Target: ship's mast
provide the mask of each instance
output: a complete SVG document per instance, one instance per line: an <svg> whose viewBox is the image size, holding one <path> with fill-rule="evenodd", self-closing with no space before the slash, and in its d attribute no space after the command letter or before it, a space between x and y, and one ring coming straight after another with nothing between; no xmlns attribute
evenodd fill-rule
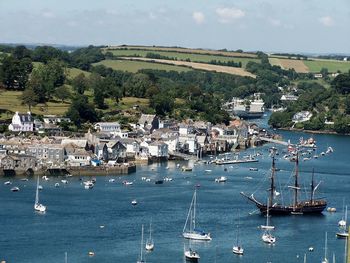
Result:
<svg viewBox="0 0 350 263"><path fill-rule="evenodd" d="M270 195L268 207L272 207L273 203L275 188L275 156L276 149L274 148L272 148L272 163L271 178Z"/></svg>
<svg viewBox="0 0 350 263"><path fill-rule="evenodd" d="M311 189L311 194L310 203L313 204L314 198L314 188L315 190L314 183L314 169L313 167L312 174Z"/></svg>
<svg viewBox="0 0 350 263"><path fill-rule="evenodd" d="M294 208L296 208L298 203L298 191L299 187L298 180L298 170L299 156L299 152L297 149L296 153L296 157L295 174L295 181L293 189L294 187Z"/></svg>

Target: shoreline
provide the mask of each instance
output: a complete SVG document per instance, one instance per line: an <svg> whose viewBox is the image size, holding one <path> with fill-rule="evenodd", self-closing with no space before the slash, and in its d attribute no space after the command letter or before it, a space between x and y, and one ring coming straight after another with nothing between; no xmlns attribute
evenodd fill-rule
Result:
<svg viewBox="0 0 350 263"><path fill-rule="evenodd" d="M350 136L350 134L340 134L334 131L326 130L318 130L320 131L313 130L309 130L293 128L275 128L278 130L288 131L295 132L302 132L314 134L319 134L336 135L340 135Z"/></svg>

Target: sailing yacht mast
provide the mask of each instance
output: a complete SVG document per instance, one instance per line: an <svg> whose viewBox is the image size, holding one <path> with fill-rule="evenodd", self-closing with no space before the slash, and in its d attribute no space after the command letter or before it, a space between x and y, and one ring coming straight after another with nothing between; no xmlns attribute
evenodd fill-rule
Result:
<svg viewBox="0 0 350 263"><path fill-rule="evenodd" d="M37 178L36 194L35 200L35 204L38 204L39 202L39 175Z"/></svg>
<svg viewBox="0 0 350 263"><path fill-rule="evenodd" d="M276 149L274 148L272 148L272 165L271 178L270 195L268 207L272 207L273 203L275 188L275 156Z"/></svg>
<svg viewBox="0 0 350 263"><path fill-rule="evenodd" d="M196 189L194 194L194 198L193 207L194 205L193 210L193 229L196 229Z"/></svg>

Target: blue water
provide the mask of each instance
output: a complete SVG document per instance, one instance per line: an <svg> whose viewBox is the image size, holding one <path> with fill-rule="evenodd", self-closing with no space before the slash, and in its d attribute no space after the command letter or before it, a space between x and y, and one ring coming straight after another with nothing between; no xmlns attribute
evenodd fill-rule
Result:
<svg viewBox="0 0 350 263"><path fill-rule="evenodd" d="M274 234L278 240L274 246L265 245L261 240L261 232L257 227L265 223L265 218L257 213L248 214L255 210L255 206L245 200L238 192L243 191L250 193L256 191L256 197L266 198L267 181L263 180L269 172L271 160L268 156L269 145L254 149L249 149L247 153L258 151L263 153L258 163L221 166L196 164L192 172L181 172L175 165L183 165L188 163L177 161L138 167L136 173L124 177L98 176L95 187L90 190L84 189L78 177L69 178L69 183L58 188L54 187L55 182L59 182L62 178L52 178L48 181L40 181L44 188L40 193L41 202L49 208L44 216L33 212L33 203L35 196L35 179L23 182L18 178L0 178L0 260L4 259L11 263L32 262L64 262L64 254L67 250L69 262L136 262L140 249L141 225L144 224L146 237L150 220L152 220L155 251L145 254L147 262L183 262L184 241L181 235L195 185L200 184L197 195L198 207L198 221L201 227L212 233L213 240L209 242L195 242L191 245L201 254L200 262L244 262L248 263L273 262L303 262L304 253L307 253L307 262L320 262L324 254L324 235L328 232L328 253L330 260L335 252L337 262L343 262L344 240L336 239L337 223L342 217L343 197L350 207L350 164L349 159L350 137L329 135L314 135L319 147L318 154L329 146L334 147L334 153L320 158L300 163L300 174L302 183L309 187L312 168L315 167L315 179L322 182L317 192L317 197L326 197L329 205L338 209L336 213L325 212L319 216L307 216L271 217L271 223L276 226ZM278 174L278 184L284 186L290 179L294 164L283 159L281 152L276 166L282 170ZM237 256L232 253L232 246L235 240L235 225L238 221L239 212L241 240L245 250L244 256ZM158 179L168 176L174 180L160 185L141 180L143 176ZM305 134L299 133L281 132L285 140L297 141L300 136L309 137ZM228 177L228 181L223 184L214 183L214 179L222 174ZM124 186L121 182L126 179L134 182L133 186ZM17 192L9 191L12 186L19 186L21 190ZM132 206L131 201L136 198L138 202L138 206ZM249 171L249 167L258 167L260 171ZM95 251L95 257L88 257L89 251ZM3 183L9 179L14 183L10 186ZM108 183L109 178L117 178L115 183ZM307 252L310 246L314 246L314 252ZM205 173L205 169L211 169L212 173ZM282 153L283 147L277 146Z"/></svg>

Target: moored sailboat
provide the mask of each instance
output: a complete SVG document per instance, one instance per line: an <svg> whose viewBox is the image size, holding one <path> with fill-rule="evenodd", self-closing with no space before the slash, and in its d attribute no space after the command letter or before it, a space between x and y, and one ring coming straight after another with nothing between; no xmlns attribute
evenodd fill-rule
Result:
<svg viewBox="0 0 350 263"><path fill-rule="evenodd" d="M239 226L239 222L237 226L236 237L236 242L232 249L232 252L235 254L239 255L243 255L244 251L244 250L240 242L240 238L239 240L240 235Z"/></svg>
<svg viewBox="0 0 350 263"><path fill-rule="evenodd" d="M46 206L42 205L44 204L39 203L39 176L37 177L36 194L34 208L34 210L39 212L44 213L46 210Z"/></svg>
<svg viewBox="0 0 350 263"><path fill-rule="evenodd" d="M144 225L142 225L142 229L141 242L141 246L139 260L138 258L137 263L146 263L146 262L143 257L143 243L144 229Z"/></svg>
<svg viewBox="0 0 350 263"><path fill-rule="evenodd" d="M347 230L347 205L345 208L345 217L341 220L340 220L338 224L339 226L339 230L336 234L337 237L340 238L348 238L349 234Z"/></svg>
<svg viewBox="0 0 350 263"><path fill-rule="evenodd" d="M269 205L270 209L269 210L270 214L290 215L303 214L315 214L323 212L327 205L326 200L322 199L315 199L314 194L320 183L315 186L314 184L313 175L312 178L310 198L311 199L302 201L298 199L300 189L299 182L299 173L298 169L299 161L298 150L296 151L295 158L295 166L294 181L294 185L288 187L294 191L293 203L285 205L278 203L275 197L276 196L275 175L276 170L275 165L275 157L276 149L272 147L272 165L270 181L270 187L269 191L270 193L269 204L265 204L259 201L255 198L253 194L248 195L243 192L240 193L256 205L260 212L264 214L267 212L267 208Z"/></svg>
<svg viewBox="0 0 350 263"><path fill-rule="evenodd" d="M149 238L147 239L145 247L147 251L152 251L154 248L154 243L152 237L152 223L150 222L149 234Z"/></svg>
<svg viewBox="0 0 350 263"><path fill-rule="evenodd" d="M196 198L197 194L197 190L195 190L191 203L186 220L183 230L183 237L189 239L205 241L209 241L212 239L210 235L210 233L208 233L200 229L196 228L196 202L197 202ZM188 225L189 222L189 227Z"/></svg>

